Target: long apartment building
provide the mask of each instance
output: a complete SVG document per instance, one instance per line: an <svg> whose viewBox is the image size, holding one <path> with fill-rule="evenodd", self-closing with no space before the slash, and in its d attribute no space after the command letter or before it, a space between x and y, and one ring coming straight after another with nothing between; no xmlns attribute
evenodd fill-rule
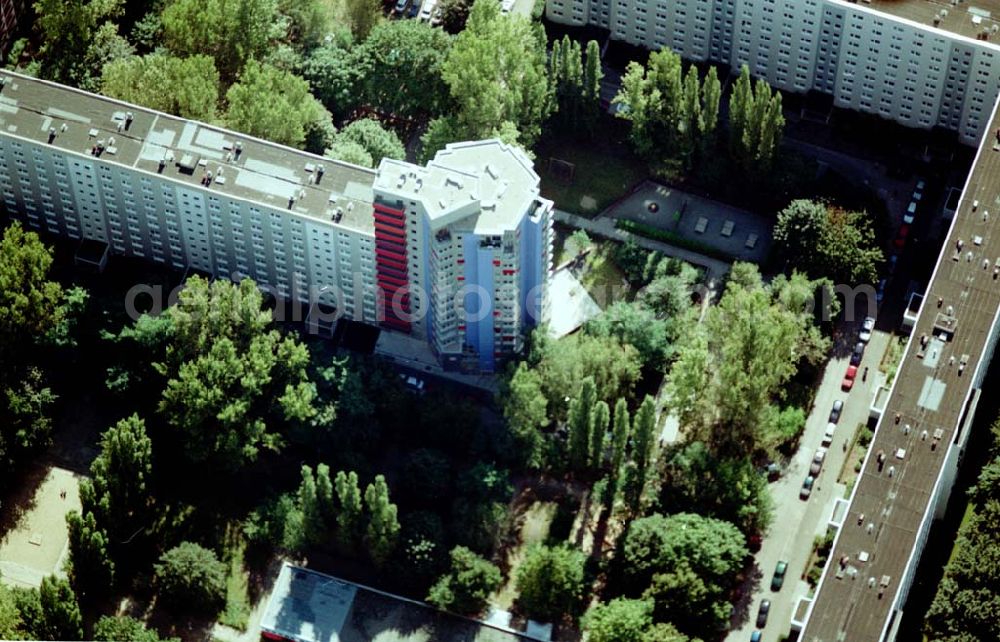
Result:
<svg viewBox="0 0 1000 642"><path fill-rule="evenodd" d="M450 145L425 167L387 159L375 171L320 157L231 131L161 113L64 86L4 71L0 73L0 187L6 210L35 230L97 245L103 254L137 257L180 270L195 270L222 278L250 277L280 298L426 340L446 367L488 372L521 349L525 330L543 320L551 262L551 202L539 197L537 176L524 152L495 140Z"/></svg>
<svg viewBox="0 0 1000 642"><path fill-rule="evenodd" d="M994 106L990 131L984 136L925 295L859 475L849 499L837 501L827 524L837 533L816 592L800 599L791 625L803 642L890 641L897 639L903 611L933 522L944 514L974 422L977 406L984 392L982 385L1000 337L1000 197L1000 115Z"/></svg>
<svg viewBox="0 0 1000 642"><path fill-rule="evenodd" d="M546 18L556 23L578 26L590 25L608 29L612 38L649 49L669 47L688 60L728 64L734 71L747 64L752 74L785 91L799 93L814 91L833 96L834 105L873 114L916 128L940 127L955 131L963 144L976 145L984 132L1000 87L1000 0L822 0L546 0Z"/></svg>

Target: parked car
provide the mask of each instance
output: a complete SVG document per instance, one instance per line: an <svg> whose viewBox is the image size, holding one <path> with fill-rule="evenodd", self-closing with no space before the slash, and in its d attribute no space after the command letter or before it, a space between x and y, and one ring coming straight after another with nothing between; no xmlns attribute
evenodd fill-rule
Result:
<svg viewBox="0 0 1000 642"><path fill-rule="evenodd" d="M783 560L777 562L771 581L771 590L776 592L781 590L787 569L788 562Z"/></svg>
<svg viewBox="0 0 1000 642"><path fill-rule="evenodd" d="M756 624L758 628L763 628L766 626L771 605L770 600L765 599L761 601L758 611Z"/></svg>
<svg viewBox="0 0 1000 642"><path fill-rule="evenodd" d="M408 389L418 394L423 394L425 391L425 382L423 380L411 375L399 374L400 378Z"/></svg>
<svg viewBox="0 0 1000 642"><path fill-rule="evenodd" d="M753 631L750 638L750 642L761 642L762 638L762 634L760 630L757 630Z"/></svg>
<svg viewBox="0 0 1000 642"><path fill-rule="evenodd" d="M887 260L887 272L890 276L893 274L896 268L898 261L898 254L891 254Z"/></svg>
<svg viewBox="0 0 1000 642"><path fill-rule="evenodd" d="M865 348L865 342L860 341L855 344L850 360L850 364L855 366L860 365L861 360L862 360Z"/></svg>
<svg viewBox="0 0 1000 642"><path fill-rule="evenodd" d="M827 453L827 448L822 447L818 449L817 448L810 466L810 476L814 477L818 476L820 472Z"/></svg>
<svg viewBox="0 0 1000 642"><path fill-rule="evenodd" d="M411 18L416 18L420 12L421 4L421 0L413 0L408 15Z"/></svg>
<svg viewBox="0 0 1000 642"><path fill-rule="evenodd" d="M811 496L812 489L815 481L814 477L810 475L806 477L801 488L800 493L800 498L806 500Z"/></svg>
<svg viewBox="0 0 1000 642"><path fill-rule="evenodd" d="M779 464L775 462L770 462L764 467L763 472L766 477L770 481L776 480L780 476L781 472L781 468Z"/></svg>
<svg viewBox="0 0 1000 642"><path fill-rule="evenodd" d="M915 188L916 191L923 191L925 188L925 180L921 179L917 181Z"/></svg>
<svg viewBox="0 0 1000 642"><path fill-rule="evenodd" d="M832 442L836 429L837 424L833 423L828 423L827 427L822 440L822 446L829 446Z"/></svg>
<svg viewBox="0 0 1000 642"><path fill-rule="evenodd" d="M853 387L857 374L858 366L854 365L850 365L847 369L841 385L842 391L849 392Z"/></svg>
<svg viewBox="0 0 1000 642"><path fill-rule="evenodd" d="M843 400L838 399L834 401L830 414L829 418L829 422L834 424L838 423L843 407Z"/></svg>
<svg viewBox="0 0 1000 642"><path fill-rule="evenodd" d="M397 0L394 9L394 13L401 15L405 12L409 5L411 0Z"/></svg>
<svg viewBox="0 0 1000 642"><path fill-rule="evenodd" d="M435 10L436 10L437 0L423 0L418 17L419 20L425 22L430 22Z"/></svg>
<svg viewBox="0 0 1000 642"><path fill-rule="evenodd" d="M911 225L914 221L918 204L915 200L910 202L905 211L903 217L903 223L907 225Z"/></svg>
<svg viewBox="0 0 1000 642"><path fill-rule="evenodd" d="M875 324L875 319L872 317L866 317L863 322L861 330L859 333L859 338L862 342L867 343L870 341Z"/></svg>
<svg viewBox="0 0 1000 642"><path fill-rule="evenodd" d="M905 244L909 235L910 229L910 225L903 223L905 224L901 225L893 242L896 248L902 248Z"/></svg>

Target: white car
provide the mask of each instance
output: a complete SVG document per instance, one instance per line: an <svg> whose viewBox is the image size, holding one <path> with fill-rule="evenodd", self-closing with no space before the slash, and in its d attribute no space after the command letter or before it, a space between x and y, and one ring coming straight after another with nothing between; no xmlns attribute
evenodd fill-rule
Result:
<svg viewBox="0 0 1000 642"><path fill-rule="evenodd" d="M862 328L859 334L860 341L866 343L870 341L875 324L875 319L872 317L866 317L863 322Z"/></svg>
<svg viewBox="0 0 1000 642"><path fill-rule="evenodd" d="M434 14L438 0L424 0L417 19L423 22L430 22Z"/></svg>
<svg viewBox="0 0 1000 642"><path fill-rule="evenodd" d="M917 201L914 200L910 202L903 216L903 222L907 225L911 225L914 221L917 208Z"/></svg>
<svg viewBox="0 0 1000 642"><path fill-rule="evenodd" d="M826 447L831 445L834 435L836 430L837 424L833 423L828 423L827 427L822 440L822 446Z"/></svg>

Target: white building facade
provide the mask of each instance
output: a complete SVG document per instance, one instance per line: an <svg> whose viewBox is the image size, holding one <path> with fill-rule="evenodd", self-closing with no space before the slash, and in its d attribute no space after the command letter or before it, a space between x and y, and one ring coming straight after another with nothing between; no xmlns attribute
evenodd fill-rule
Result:
<svg viewBox="0 0 1000 642"><path fill-rule="evenodd" d="M1000 2L986 0L987 10L961 4L939 3L929 0L876 0L859 3L840 0L547 0L546 17L553 22L576 26L591 25L609 29L614 39L650 49L670 48L688 60L721 63L736 71L745 63L755 77L765 78L772 86L788 92L804 93L812 90L833 96L835 106L874 114L907 126L928 129L937 126L956 131L962 143L976 146L984 130L1000 86L1000 27L993 14L1000 14Z"/></svg>
<svg viewBox="0 0 1000 642"><path fill-rule="evenodd" d="M346 318L412 334L426 340L438 354L465 355L451 364L487 372L522 348L524 331L541 320L545 290L550 271L551 203L538 197L538 179L524 153L495 141L452 145L426 168L389 160L376 172L51 83L4 72L0 76L0 187L4 209L33 229L102 247L106 254L136 257L179 270L194 270L221 278L250 278L282 300L304 303L317 315ZM403 283L433 292L432 314L403 325L388 313L402 264L392 261L397 239L385 235L386 203L412 202L422 205L405 251L413 278ZM500 314L491 313L488 342L485 321L464 324L461 311L446 307L444 295L460 281L461 261L449 261L450 253L475 260L478 269L487 254L495 273L468 272L469 281L487 286ZM444 198L449 180L465 183L460 205L448 220L426 214L435 207L412 193L413 181L395 186L385 176L395 173L424 176L426 191ZM449 233L463 245L452 248L441 240ZM539 302L526 306L529 289ZM483 247L499 239L499 245L488 253Z"/></svg>

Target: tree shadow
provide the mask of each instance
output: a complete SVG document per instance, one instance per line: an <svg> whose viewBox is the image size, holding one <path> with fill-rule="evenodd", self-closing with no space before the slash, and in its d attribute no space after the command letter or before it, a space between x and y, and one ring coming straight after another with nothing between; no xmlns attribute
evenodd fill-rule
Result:
<svg viewBox="0 0 1000 642"><path fill-rule="evenodd" d="M0 506L3 510L0 514L0 544L5 540L7 535L19 526L22 519L34 509L36 505L35 497L38 490L48 475L49 467L42 463L36 463L26 467L15 478L10 480L9 488L0 499Z"/></svg>
<svg viewBox="0 0 1000 642"><path fill-rule="evenodd" d="M765 575L755 561L751 561L742 574L739 582L733 590L733 598L731 602L733 608L730 620L730 629L740 628L748 622L751 617L754 593L760 588Z"/></svg>

